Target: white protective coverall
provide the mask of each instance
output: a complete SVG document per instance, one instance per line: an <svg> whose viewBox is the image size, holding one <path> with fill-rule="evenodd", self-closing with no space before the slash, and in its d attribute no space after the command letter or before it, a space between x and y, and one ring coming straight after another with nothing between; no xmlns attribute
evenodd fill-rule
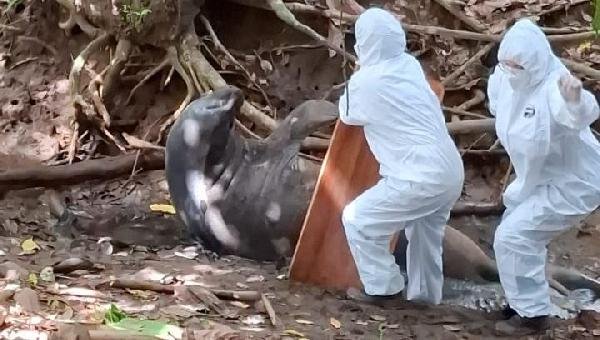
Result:
<svg viewBox="0 0 600 340"><path fill-rule="evenodd" d="M533 22L525 19L519 21L507 32L500 45L498 56L499 61L511 60L524 68L517 76L504 68L498 66L488 81L488 91L490 110L496 118L496 130L500 141L507 151L514 166L516 177L506 190L503 197L506 208L502 221L495 233L494 249L501 281L509 304L521 317L532 317L552 314L553 309L549 296L549 287L545 275L546 247L553 238L580 221L600 205L600 146L588 126L599 116L598 104L591 93L582 90L579 102L567 101L562 97L558 82L561 77L570 76L568 70L553 53L545 35Z"/></svg>
<svg viewBox="0 0 600 340"><path fill-rule="evenodd" d="M406 293L408 299L438 304L441 299L443 280L442 255L442 239L451 208L460 195L464 178L464 171L461 158L447 130L439 101L429 85L418 61L406 52L406 37L399 21L389 13L380 9L369 9L359 16L355 28L356 43L355 48L361 68L349 79L348 92L339 99L340 118L345 124L363 126L368 145L380 165L381 178L377 184L360 195L344 209L342 219L347 239L366 293L370 295L392 295L404 290L405 282L388 247L394 233L405 228L408 241L407 258L408 286ZM346 99L349 103L347 111Z"/></svg>

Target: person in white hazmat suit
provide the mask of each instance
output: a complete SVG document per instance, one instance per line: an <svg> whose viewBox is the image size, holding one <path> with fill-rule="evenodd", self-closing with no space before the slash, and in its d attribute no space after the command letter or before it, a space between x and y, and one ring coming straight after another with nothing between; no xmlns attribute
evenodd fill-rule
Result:
<svg viewBox="0 0 600 340"><path fill-rule="evenodd" d="M498 65L488 81L489 110L496 118L495 126L499 140L508 153L515 169L516 178L507 188L503 196L506 209L501 222L495 233L494 248L500 278L509 306L505 315L508 320L498 322L497 332L507 335L534 333L548 327L553 308L550 301L548 283L545 276L545 268L548 243L562 232L580 221L600 205L600 145L591 132L590 124L600 116L598 104L592 94L582 89L582 83L570 73L554 54L545 35L531 20L521 19L505 34L498 51Z"/></svg>
<svg viewBox="0 0 600 340"><path fill-rule="evenodd" d="M364 290L348 290L348 296L359 301L377 303L401 297L404 290L407 299L436 304L441 301L443 280L442 255L442 239L451 208L460 196L464 178L463 164L457 149L447 130L439 101L429 85L418 61L406 52L406 36L397 18L382 9L372 8L360 14L355 26L356 50L360 68L350 79L347 92L339 100L340 118L344 124L363 126L367 142L380 167L380 180L344 208L342 220L347 238ZM408 285L406 291L404 279L389 248L392 235L404 228L408 239L407 258Z"/></svg>

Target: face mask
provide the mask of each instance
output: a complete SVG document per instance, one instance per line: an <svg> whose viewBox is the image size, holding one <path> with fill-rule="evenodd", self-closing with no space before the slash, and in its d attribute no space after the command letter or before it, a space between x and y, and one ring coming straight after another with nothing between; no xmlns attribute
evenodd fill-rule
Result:
<svg viewBox="0 0 600 340"><path fill-rule="evenodd" d="M514 70L514 69L509 72L507 72L508 77L511 87L515 90L526 88L530 81L530 79L529 74L523 70Z"/></svg>

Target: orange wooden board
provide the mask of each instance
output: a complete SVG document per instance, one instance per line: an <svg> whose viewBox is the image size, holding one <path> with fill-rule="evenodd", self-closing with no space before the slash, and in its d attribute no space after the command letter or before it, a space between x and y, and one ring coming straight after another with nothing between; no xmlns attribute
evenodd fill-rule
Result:
<svg viewBox="0 0 600 340"><path fill-rule="evenodd" d="M344 290L350 287L362 287L356 267L348 246L341 220L341 215L345 206L367 189L373 186L379 179L378 169L379 165L372 154L366 141L362 127L350 126L338 121L333 132L329 149L326 154L305 219L290 267L290 280L307 283L326 288ZM441 83L428 77L429 84L441 101L444 95L444 88ZM390 250L394 249L397 238L395 236L390 245Z"/></svg>
<svg viewBox="0 0 600 340"><path fill-rule="evenodd" d="M378 179L378 164L371 153L366 141L361 127L349 126L338 121L333 133L329 149L326 154L316 186L297 245L290 269L290 276L292 280L313 284L326 288L342 289L361 286L356 268L348 246L341 220L341 215L344 207L365 190L374 185Z"/></svg>

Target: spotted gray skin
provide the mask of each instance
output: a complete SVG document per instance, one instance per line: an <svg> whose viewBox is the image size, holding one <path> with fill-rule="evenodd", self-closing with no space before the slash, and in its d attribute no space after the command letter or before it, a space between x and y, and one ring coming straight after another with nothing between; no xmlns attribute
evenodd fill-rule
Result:
<svg viewBox="0 0 600 340"><path fill-rule="evenodd" d="M246 140L233 129L234 118L243 101L243 94L236 87L228 87L214 92L192 102L183 112L170 131L166 145L166 174L172 201L179 216L193 236L198 237L207 248L219 254L232 254L259 260L276 260L290 255L297 238L318 174L318 165L299 157L300 146L305 137L320 127L333 122L337 117L337 107L330 102L314 100L304 102L288 115L268 138L262 141Z"/></svg>

